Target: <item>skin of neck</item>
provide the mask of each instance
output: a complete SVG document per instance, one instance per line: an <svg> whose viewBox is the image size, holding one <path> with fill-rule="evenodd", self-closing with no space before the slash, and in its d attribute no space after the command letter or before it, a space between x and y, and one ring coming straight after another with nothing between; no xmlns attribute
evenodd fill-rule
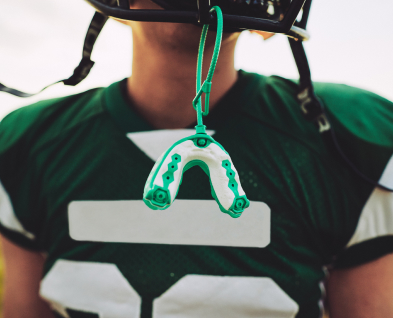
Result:
<svg viewBox="0 0 393 318"><path fill-rule="evenodd" d="M184 128L196 122L196 113L192 106L192 101L196 94L196 69L199 41L202 28L194 25L185 24L128 21L124 22L132 27L133 43L132 76L128 79L127 86L128 96L132 103L134 109L156 129L169 129ZM237 80L238 74L234 67L234 52L239 33L224 33L220 52L212 82L212 88L210 98L210 110L214 108L220 99L227 93ZM202 81L206 78L212 56L216 34L216 31L209 31L206 41L202 77ZM160 9L157 5L147 0L135 0L130 7L134 9Z"/></svg>

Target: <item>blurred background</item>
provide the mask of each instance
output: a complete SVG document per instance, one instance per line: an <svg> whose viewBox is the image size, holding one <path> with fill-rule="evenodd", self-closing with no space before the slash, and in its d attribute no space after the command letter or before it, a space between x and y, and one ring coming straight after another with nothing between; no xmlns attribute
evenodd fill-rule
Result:
<svg viewBox="0 0 393 318"><path fill-rule="evenodd" d="M309 59L314 81L343 83L372 91L393 101L393 39L391 33L393 29L393 0L383 0L376 2L365 0L313 0L308 27L312 39L305 44ZM95 10L82 0L14 0L0 2L0 82L8 86L28 92L34 92L51 83L70 76L81 58L81 51L86 31ZM28 99L19 98L0 92L0 120L9 112L21 106L30 104L38 100L77 93L98 86L106 86L113 82L131 75L131 50L132 36L129 28L114 21L109 21L97 41L92 57L96 63L87 79L76 87L68 87L58 84L39 95ZM288 42L284 36L278 35L264 42L259 35L243 32L238 43L235 62L237 68L269 75L273 74L289 78L297 78L298 75ZM0 285L2 281L3 266L1 262L0 269Z"/></svg>

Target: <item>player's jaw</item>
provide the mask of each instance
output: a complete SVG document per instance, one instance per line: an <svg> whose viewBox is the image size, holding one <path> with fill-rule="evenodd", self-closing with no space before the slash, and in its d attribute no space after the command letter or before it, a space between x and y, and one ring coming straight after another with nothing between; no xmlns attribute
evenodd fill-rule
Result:
<svg viewBox="0 0 393 318"><path fill-rule="evenodd" d="M196 54L199 44L202 28L193 24L173 23L151 22L127 21L121 21L124 23L131 26L133 31L133 38L139 40L137 41L144 44L142 45L156 46L160 47L160 49L189 52L193 54ZM130 0L130 9L144 9L159 10L163 9L151 0ZM226 42L236 41L239 33L223 33L223 47L225 47ZM214 46L214 42L216 36L215 32L211 30L208 34L205 46L207 49Z"/></svg>

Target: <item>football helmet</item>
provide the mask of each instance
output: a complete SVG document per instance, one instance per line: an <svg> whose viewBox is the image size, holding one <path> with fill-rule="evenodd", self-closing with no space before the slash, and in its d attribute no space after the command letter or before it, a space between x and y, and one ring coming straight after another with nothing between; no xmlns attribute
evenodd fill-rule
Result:
<svg viewBox="0 0 393 318"><path fill-rule="evenodd" d="M66 85L75 86L86 78L94 64L90 57L97 38L105 23L109 17L125 20L157 22L188 23L202 25L208 24L215 26L216 18L209 10L216 5L222 9L223 15L224 31L231 32L245 30L257 30L275 33L281 33L295 39L300 44L303 40L308 40L309 34L305 31L311 4L311 0L152 0L166 10L142 10L130 9L129 0L85 0L97 10L88 29L84 42L81 61L74 71L73 75L67 79L61 80L45 87L37 93L29 94L6 86L0 83L0 91L6 92L19 97L28 97L36 95L48 87L61 82ZM301 10L301 21L296 20Z"/></svg>

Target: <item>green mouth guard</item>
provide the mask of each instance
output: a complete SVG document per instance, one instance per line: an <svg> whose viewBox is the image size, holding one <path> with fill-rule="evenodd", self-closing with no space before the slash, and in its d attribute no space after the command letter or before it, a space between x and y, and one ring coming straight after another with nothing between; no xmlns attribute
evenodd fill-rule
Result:
<svg viewBox="0 0 393 318"><path fill-rule="evenodd" d="M215 5L211 10L217 13L217 35L212 60L207 77L202 86L201 85L203 54L206 36L209 25L204 25L202 32L198 55L197 72L197 94L193 101L193 106L197 113L197 119L196 134L179 140L165 152L161 156L156 162L145 184L143 199L147 206L155 210L163 210L169 207L175 199L185 171L194 166L200 166L209 177L212 195L218 204L221 211L235 218L239 217L245 209L249 206L249 202L241 186L238 174L229 155L222 146L206 133L206 128L203 124L202 117L207 115L209 111L209 100L211 88L211 82L217 61L222 39L223 21L221 9ZM202 112L201 96L205 92L205 108Z"/></svg>

